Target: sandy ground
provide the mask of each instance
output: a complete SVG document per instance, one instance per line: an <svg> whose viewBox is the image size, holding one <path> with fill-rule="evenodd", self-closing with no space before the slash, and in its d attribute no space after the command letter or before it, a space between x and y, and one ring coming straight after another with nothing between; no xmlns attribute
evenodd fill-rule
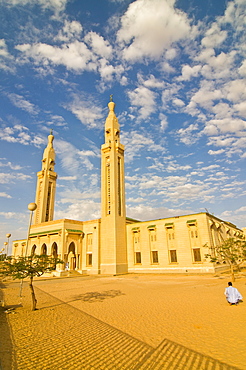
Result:
<svg viewBox="0 0 246 370"><path fill-rule="evenodd" d="M4 280L1 291L6 306L15 308L14 313L5 314L3 307L0 311L0 340L1 370L18 369L52 370L67 369L202 369L246 369L246 301L236 306L229 306L225 299L224 292L230 277L226 276L215 277L211 276L144 275L131 274L122 276L71 277L67 278L36 279L34 283L38 302L38 311L31 311L31 301L28 284L24 281L23 298L19 297L20 283ZM240 275L234 284L246 299L246 276Z"/></svg>

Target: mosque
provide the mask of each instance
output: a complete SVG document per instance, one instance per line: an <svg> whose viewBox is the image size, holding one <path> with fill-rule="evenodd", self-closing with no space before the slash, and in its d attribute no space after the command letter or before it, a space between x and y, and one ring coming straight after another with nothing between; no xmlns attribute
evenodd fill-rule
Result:
<svg viewBox="0 0 246 370"><path fill-rule="evenodd" d="M13 242L13 255L18 256L28 254L45 254L58 257L64 261L64 266L60 266L54 274L58 276L74 273L81 274L106 274L145 273L209 273L224 269L225 265L211 263L204 257L211 249L225 240L232 237L237 238L243 236L243 231L231 223L220 219L206 212L147 221L138 221L126 217L125 195L124 158L124 146L120 141L120 128L115 112L115 103L111 100L108 105L109 112L105 122L105 142L101 147L101 218L88 221L80 221L68 219L53 220L57 175L55 171L55 151L53 147L54 137L51 133L48 137L48 144L43 153L42 168L37 174L37 182L35 203L37 207L34 213L33 222L31 226L28 240L17 240Z"/></svg>

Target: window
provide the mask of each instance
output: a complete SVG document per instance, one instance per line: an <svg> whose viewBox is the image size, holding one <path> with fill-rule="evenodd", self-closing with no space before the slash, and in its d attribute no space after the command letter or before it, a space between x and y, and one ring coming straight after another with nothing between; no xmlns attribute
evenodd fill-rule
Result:
<svg viewBox="0 0 246 370"><path fill-rule="evenodd" d="M177 255L176 250L170 250L170 259L171 263L176 263L177 261Z"/></svg>
<svg viewBox="0 0 246 370"><path fill-rule="evenodd" d="M141 264L141 252L135 252L135 263L137 264Z"/></svg>
<svg viewBox="0 0 246 370"><path fill-rule="evenodd" d="M87 266L92 266L92 253L87 253Z"/></svg>
<svg viewBox="0 0 246 370"><path fill-rule="evenodd" d="M197 262L201 262L201 257L200 248L195 248L193 249L194 261Z"/></svg>
<svg viewBox="0 0 246 370"><path fill-rule="evenodd" d="M86 235L86 251L88 252L92 252L93 240L93 235L94 234L90 233Z"/></svg>
<svg viewBox="0 0 246 370"><path fill-rule="evenodd" d="M158 263L158 251L152 251L152 263Z"/></svg>
<svg viewBox="0 0 246 370"><path fill-rule="evenodd" d="M156 240L156 235L155 234L151 234L150 237L151 242L157 241Z"/></svg>

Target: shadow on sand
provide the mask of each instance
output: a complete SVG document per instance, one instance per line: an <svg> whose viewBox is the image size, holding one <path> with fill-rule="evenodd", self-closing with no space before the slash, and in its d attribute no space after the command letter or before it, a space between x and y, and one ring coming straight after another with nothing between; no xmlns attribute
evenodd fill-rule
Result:
<svg viewBox="0 0 246 370"><path fill-rule="evenodd" d="M213 358L200 353L183 346L167 339L164 339L157 348L154 349L146 355L146 356L135 368L134 366L134 370L165 370L163 369L172 370L206 370L210 369L217 370L240 370L239 368L229 365Z"/></svg>
<svg viewBox="0 0 246 370"><path fill-rule="evenodd" d="M74 296L74 301L80 300L86 302L92 303L97 302L101 302L107 299L114 298L125 294L123 293L119 290L107 290L109 291L97 292L87 292L87 293Z"/></svg>
<svg viewBox="0 0 246 370"><path fill-rule="evenodd" d="M8 320L8 315L14 313L15 308L19 307L21 305L12 305L10 306L4 305L4 290L6 287L3 282L0 282L0 299L1 303L0 308L0 334L1 332L0 339L0 370L7 370L16 368L16 362L14 353L14 349L12 335L10 326ZM5 311L11 308L10 313L6 313Z"/></svg>

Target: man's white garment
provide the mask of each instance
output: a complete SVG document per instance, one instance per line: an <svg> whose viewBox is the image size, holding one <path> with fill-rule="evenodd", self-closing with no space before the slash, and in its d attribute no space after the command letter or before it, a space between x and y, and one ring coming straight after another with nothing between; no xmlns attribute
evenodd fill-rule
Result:
<svg viewBox="0 0 246 370"><path fill-rule="evenodd" d="M224 293L226 296L228 302L231 303L236 303L240 300L242 300L242 296L237 289L231 286L230 286L225 289L225 293Z"/></svg>

